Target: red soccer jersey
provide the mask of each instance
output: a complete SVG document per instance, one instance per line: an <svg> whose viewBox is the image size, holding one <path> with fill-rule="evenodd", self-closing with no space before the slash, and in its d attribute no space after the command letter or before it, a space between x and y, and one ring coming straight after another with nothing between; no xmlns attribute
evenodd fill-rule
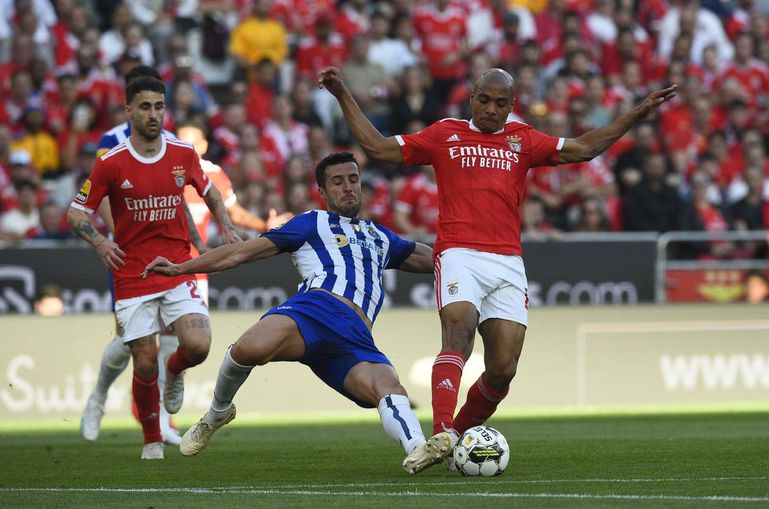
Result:
<svg viewBox="0 0 769 509"><path fill-rule="evenodd" d="M401 147L404 165L432 164L435 170L439 199L439 216L434 253L438 254L448 248L460 247L501 254L521 254L519 205L523 195L526 172L532 167L556 164L565 139L548 136L523 123L510 121L498 132L491 134L481 133L469 120L444 119L415 134L395 136Z"/></svg>
<svg viewBox="0 0 769 509"><path fill-rule="evenodd" d="M211 188L211 183L202 171L199 159L190 144L163 137L160 153L152 158L141 157L131 146L130 138L97 159L94 169L71 205L88 213L94 213L103 197L108 196L115 225L115 241L125 253L125 266L114 272L116 299L120 300L164 291L174 287L189 279L189 275L168 278L152 273L145 280L140 277L147 264L157 256L163 256L176 264L190 259L190 241L182 197L187 184L193 185L201 196Z"/></svg>

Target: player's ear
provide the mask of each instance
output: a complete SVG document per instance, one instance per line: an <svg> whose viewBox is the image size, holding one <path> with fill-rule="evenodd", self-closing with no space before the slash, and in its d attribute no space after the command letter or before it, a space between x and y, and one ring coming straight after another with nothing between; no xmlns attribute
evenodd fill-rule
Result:
<svg viewBox="0 0 769 509"><path fill-rule="evenodd" d="M320 194L320 195L323 199L323 200L328 202L328 199L325 188L321 186L318 186L318 190Z"/></svg>

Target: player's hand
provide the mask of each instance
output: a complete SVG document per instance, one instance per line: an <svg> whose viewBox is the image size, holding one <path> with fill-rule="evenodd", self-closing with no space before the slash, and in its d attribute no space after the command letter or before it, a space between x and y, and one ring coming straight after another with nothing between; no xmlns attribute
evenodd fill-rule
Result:
<svg viewBox="0 0 769 509"><path fill-rule="evenodd" d="M649 115L655 111L666 101L674 97L678 86L679 85L675 84L670 87L658 90L649 94L636 108L636 112L643 118Z"/></svg>
<svg viewBox="0 0 769 509"><path fill-rule="evenodd" d="M109 269L115 271L119 270L120 267L126 265L123 259L126 255L120 248L118 244L108 238L103 239L95 248L105 266Z"/></svg>
<svg viewBox="0 0 769 509"><path fill-rule="evenodd" d="M268 217L266 223L268 230L280 227L293 217L293 214L289 212L285 212L279 215L277 213L276 209L272 208L269 210Z"/></svg>
<svg viewBox="0 0 769 509"><path fill-rule="evenodd" d="M224 244L232 244L243 241L242 239L238 234L233 227L222 227L221 230L222 240Z"/></svg>
<svg viewBox="0 0 769 509"><path fill-rule="evenodd" d="M179 275L178 265L171 262L162 256L158 256L151 262L147 265L141 276L143 278L147 278L150 272L152 272L166 276L174 276Z"/></svg>
<svg viewBox="0 0 769 509"><path fill-rule="evenodd" d="M333 95L337 97L345 91L346 86L343 80L341 71L337 68L333 67L327 67L320 72L317 83L320 88L325 88Z"/></svg>

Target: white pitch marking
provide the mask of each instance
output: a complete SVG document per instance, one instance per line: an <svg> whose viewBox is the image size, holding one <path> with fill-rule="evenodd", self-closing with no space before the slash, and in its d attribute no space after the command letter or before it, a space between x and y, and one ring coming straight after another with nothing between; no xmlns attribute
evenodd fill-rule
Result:
<svg viewBox="0 0 769 509"><path fill-rule="evenodd" d="M725 496L712 495L698 496L693 496L654 494L637 495L633 494L603 494L561 493L517 493L513 492L503 493L471 492L443 493L413 491L391 492L364 491L346 492L309 490L293 490L261 488L251 489L211 488L0 488L0 492L45 492L68 493L176 493L183 492L201 494L242 494L320 496L383 496L406 497L461 497L512 498L531 498L612 500L667 500L717 502L769 502L769 497Z"/></svg>

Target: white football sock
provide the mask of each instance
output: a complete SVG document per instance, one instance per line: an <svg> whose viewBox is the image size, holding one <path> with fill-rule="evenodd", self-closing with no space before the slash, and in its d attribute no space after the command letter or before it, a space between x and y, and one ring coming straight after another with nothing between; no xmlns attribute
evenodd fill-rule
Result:
<svg viewBox="0 0 769 509"><path fill-rule="evenodd" d="M221 420L226 414L232 404L232 401L236 393L248 377L253 367L240 365L232 359L230 352L231 346L225 353L224 359L219 369L214 392L214 397L207 415L210 420L215 421Z"/></svg>
<svg viewBox="0 0 769 509"><path fill-rule="evenodd" d="M104 351L101 358L97 383L92 394L99 399L101 405L105 403L110 386L125 369L131 357L130 350L128 346L123 342L122 337L116 335L113 339L107 346Z"/></svg>
<svg viewBox="0 0 769 509"><path fill-rule="evenodd" d="M158 383L161 394L161 401L166 378L166 363L168 359L177 349L179 345L177 335L160 334L159 337L158 364Z"/></svg>
<svg viewBox="0 0 769 509"><path fill-rule="evenodd" d="M400 444L408 455L418 446L425 443L425 437L418 420L411 408L409 400L406 396L394 394L390 394L383 397L380 401L377 408L386 433Z"/></svg>

